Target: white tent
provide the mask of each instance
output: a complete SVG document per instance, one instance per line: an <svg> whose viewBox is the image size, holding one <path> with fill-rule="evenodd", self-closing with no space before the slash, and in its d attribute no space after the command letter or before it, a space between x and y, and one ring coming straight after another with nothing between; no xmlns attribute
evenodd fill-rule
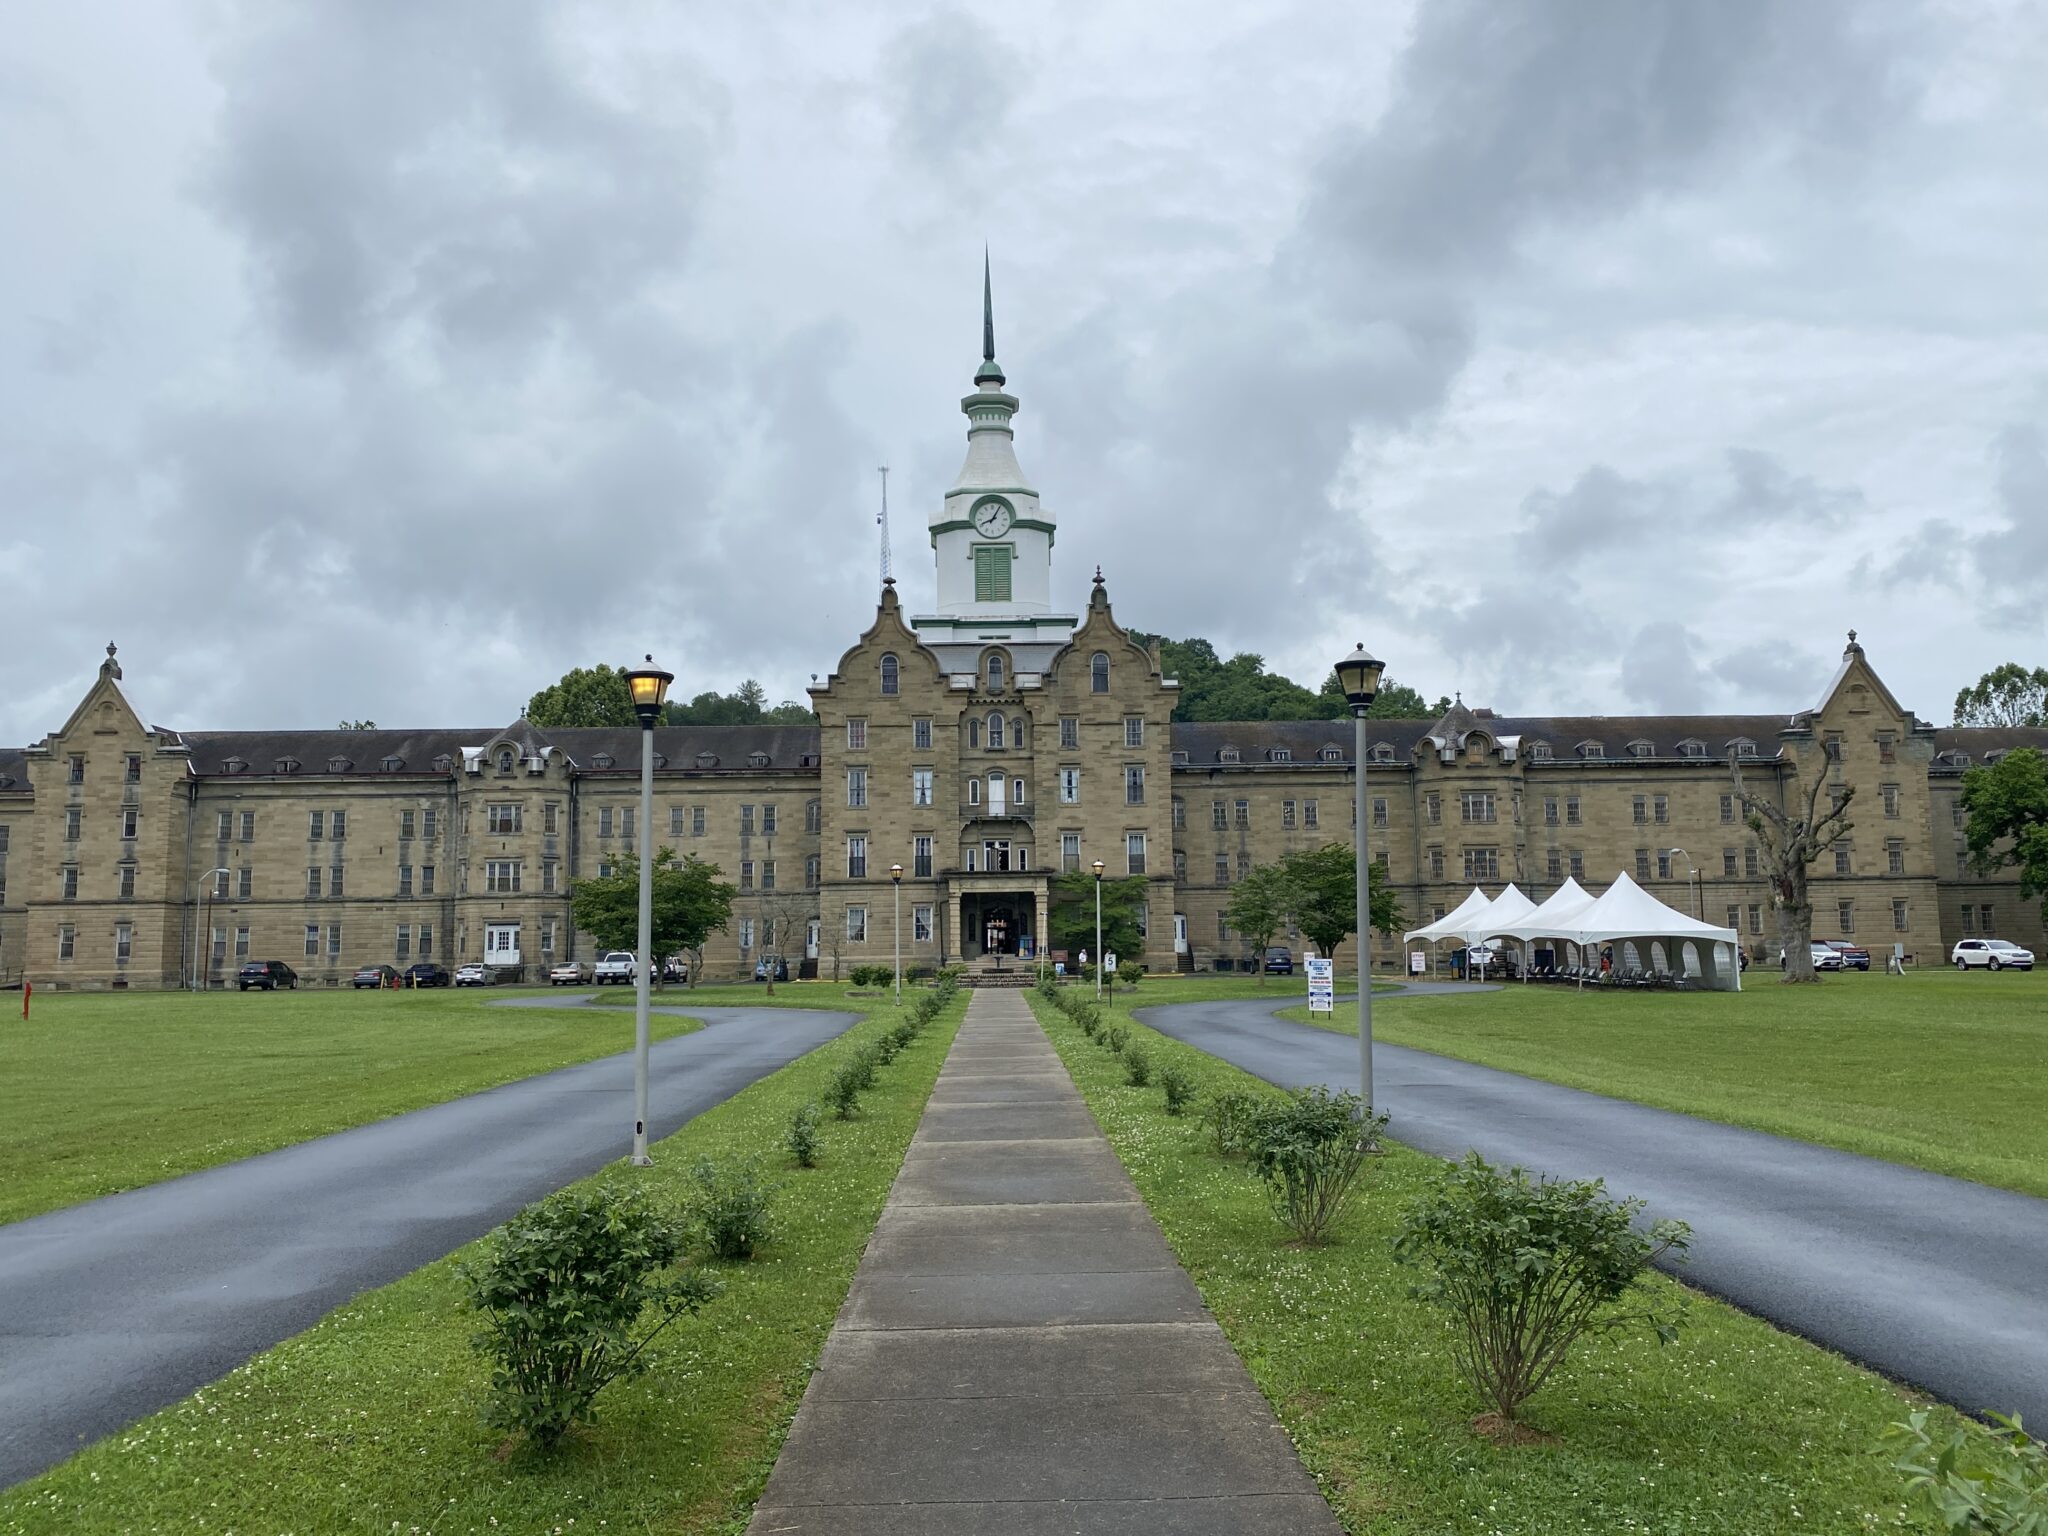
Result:
<svg viewBox="0 0 2048 1536"><path fill-rule="evenodd" d="M1488 939L1506 935L1512 926L1536 910L1536 905L1511 882L1481 915L1463 925L1461 935L1474 945Z"/></svg>
<svg viewBox="0 0 2048 1536"><path fill-rule="evenodd" d="M1483 916L1492 903L1476 885L1465 900L1449 914L1423 927L1404 934L1404 943L1411 943L1419 939L1435 942L1447 938L1464 939L1465 926L1470 922Z"/></svg>
<svg viewBox="0 0 2048 1536"><path fill-rule="evenodd" d="M1576 879L1568 877L1557 891L1512 926L1503 930L1498 936L1525 940L1556 937L1568 930L1577 914L1597 899L1577 883Z"/></svg>
<svg viewBox="0 0 2048 1536"><path fill-rule="evenodd" d="M1664 949L1667 970L1696 976L1707 987L1720 990L1740 990L1738 950L1739 938L1734 929L1709 925L1671 907L1645 892L1626 872L1621 872L1607 891L1576 912L1567 912L1546 923L1547 936L1565 939L1583 947L1633 943L1639 949L1639 964L1654 965L1653 948Z"/></svg>

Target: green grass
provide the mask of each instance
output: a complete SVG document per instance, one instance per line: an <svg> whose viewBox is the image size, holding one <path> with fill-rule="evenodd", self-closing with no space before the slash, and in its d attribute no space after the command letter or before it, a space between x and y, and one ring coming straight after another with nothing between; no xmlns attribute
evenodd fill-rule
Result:
<svg viewBox="0 0 2048 1536"><path fill-rule="evenodd" d="M1724 1533L1728 1536L1926 1530L1906 1515L1896 1478L1871 1450L1883 1428L1910 1408L1905 1393L1827 1352L1705 1297L1692 1298L1691 1325L1673 1348L1619 1336L1587 1343L1530 1403L1528 1420L1555 1440L1505 1449L1468 1427L1481 1407L1455 1369L1446 1320L1408 1295L1409 1276L1388 1252L1400 1211L1442 1164L1398 1146L1377 1162L1327 1249L1295 1249L1243 1166L1212 1155L1197 1120L1165 1117L1159 1088L1128 1088L1118 1062L1034 996L1033 1005L1155 1217L1349 1531L1377 1536L1612 1536L1616 1533ZM1232 1067L1130 1021L1120 1001L1116 1019L1146 1044L1156 1067L1175 1060L1197 1077L1205 1095L1226 1089L1274 1091Z"/></svg>
<svg viewBox="0 0 2048 1536"><path fill-rule="evenodd" d="M1508 984L1499 992L1375 1001L1375 1037L1622 1098L1878 1157L2038 1196L2048 1196L2048 976L1934 971L1898 976L1850 973L1794 988L1753 972L1743 993L1585 992L1557 986ZM1356 1004L1340 1006L1333 1020L1290 1008L1282 1016L1356 1035Z"/></svg>
<svg viewBox="0 0 2048 1536"><path fill-rule="evenodd" d="M661 1336L647 1376L613 1385L599 1400L601 1419L550 1456L506 1445L477 1418L487 1374L467 1344L474 1325L456 1269L476 1244L357 1300L189 1399L97 1444L46 1475L0 1494L3 1536L93 1536L132 1532L339 1533L596 1532L737 1533L760 1490L877 1218L964 1009L958 1004L883 1072L853 1122L825 1121L820 1167L794 1170L780 1144L793 1110L818 1096L837 1064L899 1015L883 1014L707 1111L654 1149L657 1167L640 1174L616 1165L598 1179L643 1179L660 1195L680 1197L696 1157L758 1158L784 1180L774 1208L776 1234L751 1264L719 1266L725 1295Z"/></svg>
<svg viewBox="0 0 2048 1536"><path fill-rule="evenodd" d="M632 1021L607 1012L489 1007L490 1000L520 993L437 990L400 992L144 994L126 996L38 995L26 1025L13 1018L0 1027L0 1221L9 1221L206 1168L631 1047ZM694 1020L656 1014L650 1028L660 1039L702 1027Z"/></svg>

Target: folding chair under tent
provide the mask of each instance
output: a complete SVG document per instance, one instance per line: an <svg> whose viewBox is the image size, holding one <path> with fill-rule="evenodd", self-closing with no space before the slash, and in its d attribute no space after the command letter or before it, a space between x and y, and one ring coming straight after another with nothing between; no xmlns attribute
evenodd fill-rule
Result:
<svg viewBox="0 0 2048 1536"><path fill-rule="evenodd" d="M1698 966L1698 979L1707 989L1741 991L1739 937L1734 929L1707 924L1671 907L1644 891L1626 871L1618 873L1609 889L1576 911L1561 910L1544 917L1542 907L1517 927L1514 936L1544 936L1576 943L1582 951L1610 944L1637 944L1640 954L1653 945L1663 944L1675 974L1689 974L1683 953L1690 948Z"/></svg>

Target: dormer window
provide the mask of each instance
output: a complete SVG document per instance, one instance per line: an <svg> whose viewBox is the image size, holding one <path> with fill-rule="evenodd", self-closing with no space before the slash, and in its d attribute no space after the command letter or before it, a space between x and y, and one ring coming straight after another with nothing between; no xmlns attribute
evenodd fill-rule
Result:
<svg viewBox="0 0 2048 1536"><path fill-rule="evenodd" d="M298 759L287 757L276 759L273 766L273 771L278 774L287 775L298 773L301 765Z"/></svg>
<svg viewBox="0 0 2048 1536"><path fill-rule="evenodd" d="M1006 685L1006 668L1004 656L999 652L990 652L985 660L986 690L991 693L998 693L1003 691ZM991 746L1000 744L992 741Z"/></svg>
<svg viewBox="0 0 2048 1536"><path fill-rule="evenodd" d="M770 755L765 752L755 751L748 756L748 767L755 769L764 769L770 766L771 760Z"/></svg>
<svg viewBox="0 0 2048 1536"><path fill-rule="evenodd" d="M1655 757L1655 748L1653 743L1642 739L1637 739L1629 743L1628 750L1630 756L1639 759L1646 759Z"/></svg>
<svg viewBox="0 0 2048 1536"><path fill-rule="evenodd" d="M616 760L611 754L604 752L596 753L592 760L594 767L600 770L607 770L615 766Z"/></svg>
<svg viewBox="0 0 2048 1536"><path fill-rule="evenodd" d="M653 756L653 766L658 770L665 770L668 765L668 760L665 754L657 752Z"/></svg>
<svg viewBox="0 0 2048 1536"><path fill-rule="evenodd" d="M502 774L509 774L513 772L515 764L515 752L509 747L502 747L498 753L497 758L497 769Z"/></svg>
<svg viewBox="0 0 2048 1536"><path fill-rule="evenodd" d="M885 696L896 696L900 690L900 668L898 658L892 653L883 655L880 660L879 671L880 693Z"/></svg>
<svg viewBox="0 0 2048 1536"><path fill-rule="evenodd" d="M1995 766L2007 755L2005 750L1995 749L1984 753L1984 762L1986 766Z"/></svg>
<svg viewBox="0 0 2048 1536"><path fill-rule="evenodd" d="M1107 694L1110 690L1110 663L1106 653L1098 652L1092 655L1090 660L1091 676L1091 692L1099 694Z"/></svg>
<svg viewBox="0 0 2048 1536"><path fill-rule="evenodd" d="M1176 749L1171 752L1171 760L1174 765L1186 765L1189 761L1189 755L1186 750Z"/></svg>
<svg viewBox="0 0 2048 1536"><path fill-rule="evenodd" d="M717 755L708 751L695 754L694 765L699 771L714 769L717 765L719 760ZM598 760L599 766L609 766L609 759L601 754Z"/></svg>
<svg viewBox="0 0 2048 1536"><path fill-rule="evenodd" d="M1226 747L1219 750L1217 756L1220 763L1234 764L1240 762L1240 754L1239 749L1232 747Z"/></svg>
<svg viewBox="0 0 2048 1536"><path fill-rule="evenodd" d="M431 765L434 771L445 774L451 770L454 758L449 754L440 754L433 759Z"/></svg>
<svg viewBox="0 0 2048 1536"><path fill-rule="evenodd" d="M1696 759L1707 757L1706 744L1701 740L1689 738L1679 743L1677 749L1681 757Z"/></svg>
<svg viewBox="0 0 2048 1536"><path fill-rule="evenodd" d="M388 773L393 773L403 771L405 764L404 759L395 755L387 755L381 762L381 770Z"/></svg>
<svg viewBox="0 0 2048 1536"><path fill-rule="evenodd" d="M1602 743L1595 741L1582 741L1575 749L1578 757L1582 760L1593 760L1604 759L1604 747Z"/></svg>
<svg viewBox="0 0 2048 1536"><path fill-rule="evenodd" d="M352 760L342 757L333 757L328 760L327 767L328 772L334 774L341 774L349 772L353 766Z"/></svg>
<svg viewBox="0 0 2048 1536"><path fill-rule="evenodd" d="M1735 738L1727 744L1731 755L1740 759L1755 758L1758 754L1756 743L1748 738Z"/></svg>
<svg viewBox="0 0 2048 1536"><path fill-rule="evenodd" d="M1369 756L1371 761L1378 763L1391 763L1395 761L1395 752L1389 743L1375 743L1370 749Z"/></svg>
<svg viewBox="0 0 2048 1536"><path fill-rule="evenodd" d="M1291 749L1285 748L1271 748L1268 753L1269 760L1278 763L1291 762Z"/></svg>
<svg viewBox="0 0 2048 1536"><path fill-rule="evenodd" d="M1529 743L1527 747L1527 755L1531 761L1540 762L1550 762L1554 760L1550 743L1538 741Z"/></svg>
<svg viewBox="0 0 2048 1536"><path fill-rule="evenodd" d="M248 765L246 761L236 757L228 757L222 764L223 771L230 775L243 773L247 771Z"/></svg>
<svg viewBox="0 0 2048 1536"><path fill-rule="evenodd" d="M1340 747L1333 745L1324 745L1319 749L1318 760L1327 763L1341 762L1343 758L1343 751Z"/></svg>

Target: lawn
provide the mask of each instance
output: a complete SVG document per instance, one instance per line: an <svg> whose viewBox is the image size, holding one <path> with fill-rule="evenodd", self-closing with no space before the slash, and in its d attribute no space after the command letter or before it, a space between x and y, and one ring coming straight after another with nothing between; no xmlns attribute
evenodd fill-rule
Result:
<svg viewBox="0 0 2048 1536"><path fill-rule="evenodd" d="M1690 1326L1669 1349L1639 1338L1608 1337L1583 1347L1531 1402L1528 1419L1553 1440L1506 1449L1469 1428L1480 1406L1453 1367L1447 1322L1408 1294L1411 1275L1392 1262L1388 1246L1401 1208L1442 1164L1397 1146L1377 1162L1330 1248L1294 1248L1245 1169L1210 1152L1198 1120L1165 1117L1159 1087L1129 1088L1119 1063L1036 997L1032 1003L1154 1215L1349 1531L1384 1536L1610 1536L1614 1533L1724 1533L1728 1536L1928 1530L1905 1513L1898 1480L1872 1449L1884 1427L1912 1406L1906 1393L1829 1353L1706 1297L1692 1297ZM1273 1090L1214 1058L1134 1024L1120 998L1116 1017L1149 1049L1155 1073L1170 1060L1191 1071L1206 1094L1227 1089Z"/></svg>
<svg viewBox="0 0 2048 1536"><path fill-rule="evenodd" d="M487 1001L514 993L438 990L397 992L38 995L26 1024L13 1017L0 1024L0 1221L8 1221L202 1169L631 1047L633 1020L610 1012L489 1007ZM651 1025L657 1039L701 1027L689 1019L656 1014Z"/></svg>
<svg viewBox="0 0 2048 1536"><path fill-rule="evenodd" d="M597 1179L644 1179L661 1197L680 1198L695 1159L756 1160L781 1184L773 1209L774 1235L751 1264L718 1266L727 1290L703 1313L676 1326L650 1349L650 1374L607 1389L598 1423L549 1456L508 1446L478 1421L486 1374L467 1344L474 1325L457 1270L477 1244L360 1298L189 1399L100 1442L45 1476L0 1493L0 1536L94 1536L123 1532L404 1533L660 1531L666 1533L740 1532L765 1479L884 1202L964 1009L958 1003L882 1073L853 1121L825 1120L820 1167L794 1169L780 1143L792 1111L819 1096L836 1065L900 1016L884 1013L709 1110L653 1149L657 1166L641 1173L616 1165Z"/></svg>
<svg viewBox="0 0 2048 1536"><path fill-rule="evenodd" d="M1815 986L1788 987L1754 973L1742 993L1578 992L1566 987L1511 984L1495 993L1376 1000L1375 1037L1614 1096L1865 1154L2039 1196L2048 1196L2048 975L1934 971L1891 977L1881 973L1832 975ZM1304 1005L1282 1015L1356 1034L1356 1004L1311 1021Z"/></svg>

